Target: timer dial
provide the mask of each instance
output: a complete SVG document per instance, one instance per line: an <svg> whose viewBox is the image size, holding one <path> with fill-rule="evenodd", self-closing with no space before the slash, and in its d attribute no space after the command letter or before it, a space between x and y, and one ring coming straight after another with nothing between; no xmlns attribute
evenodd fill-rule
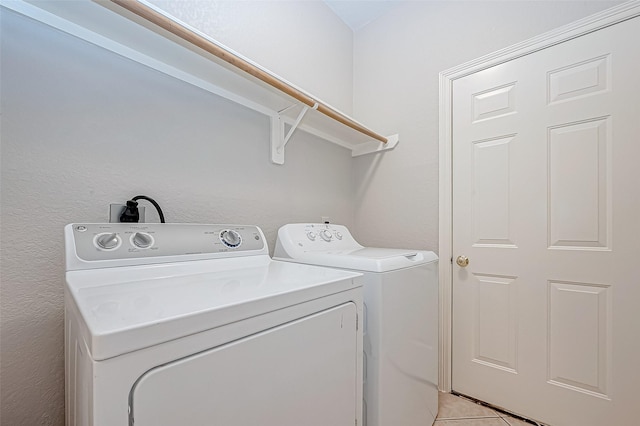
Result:
<svg viewBox="0 0 640 426"><path fill-rule="evenodd" d="M220 233L220 239L224 245L230 248L235 248L240 246L242 242L242 238L238 232L234 230L225 230Z"/></svg>
<svg viewBox="0 0 640 426"><path fill-rule="evenodd" d="M320 235L322 239L328 242L331 241L331 240L333 236L330 231L325 229L320 232Z"/></svg>

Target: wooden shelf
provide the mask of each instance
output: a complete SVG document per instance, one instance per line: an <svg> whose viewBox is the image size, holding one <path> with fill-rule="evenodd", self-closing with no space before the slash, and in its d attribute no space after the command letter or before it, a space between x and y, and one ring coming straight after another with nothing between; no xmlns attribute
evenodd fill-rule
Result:
<svg viewBox="0 0 640 426"><path fill-rule="evenodd" d="M169 75L194 85L269 116L271 120L272 162L279 164L284 163L284 147L290 127L297 128L349 149L355 156L392 149L398 142L398 136L382 136L350 117L216 41L201 32L182 23L143 1L130 0L74 1L1 1L3 6ZM296 123L302 114L302 122Z"/></svg>

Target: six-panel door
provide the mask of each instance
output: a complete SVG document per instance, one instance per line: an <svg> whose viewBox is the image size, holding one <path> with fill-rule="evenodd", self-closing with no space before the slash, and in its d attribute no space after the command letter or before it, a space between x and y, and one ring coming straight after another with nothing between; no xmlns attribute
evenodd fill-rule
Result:
<svg viewBox="0 0 640 426"><path fill-rule="evenodd" d="M637 41L640 36L640 18L635 18L476 73L453 82L453 255L469 257L468 267L453 266L453 390L466 394L555 426L633 425L638 373L640 318L637 307L640 297L640 275L635 257L640 241L640 199L637 186L640 182L640 52Z"/></svg>

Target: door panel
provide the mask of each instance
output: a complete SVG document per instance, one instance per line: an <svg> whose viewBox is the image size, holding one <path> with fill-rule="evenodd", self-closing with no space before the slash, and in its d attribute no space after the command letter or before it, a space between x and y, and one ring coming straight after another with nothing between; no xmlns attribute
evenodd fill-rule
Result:
<svg viewBox="0 0 640 426"><path fill-rule="evenodd" d="M549 383L607 398L610 386L611 372L610 305L610 287L588 283L555 282L549 281ZM581 319L577 323L575 316Z"/></svg>
<svg viewBox="0 0 640 426"><path fill-rule="evenodd" d="M640 379L634 360L640 359L640 317L635 311L640 296L638 275L633 257L638 248L640 200L635 187L640 180L640 82L640 50L632 41L640 37L640 18L635 18L456 80L453 85L453 254L471 259L468 267L453 266L453 390L556 426L634 425L632 396Z"/></svg>
<svg viewBox="0 0 640 426"><path fill-rule="evenodd" d="M608 131L610 127L610 117L602 117L577 123L571 123L550 128L548 136L548 217L549 239L548 243L550 248L584 248L608 250L611 228L611 199L608 195L611 182L611 166L608 159L611 151L611 138Z"/></svg>
<svg viewBox="0 0 640 426"><path fill-rule="evenodd" d="M511 145L514 139L513 135L487 140L474 142L472 148L472 177L474 196L472 202L474 245L485 244L492 245L513 246L511 235L510 205L509 204L510 194L509 161Z"/></svg>
<svg viewBox="0 0 640 426"><path fill-rule="evenodd" d="M517 313L514 309L515 285L515 277L510 277L482 274L475 274L472 280L473 320L473 353L472 358L474 362L513 373L516 372L517 348Z"/></svg>
<svg viewBox="0 0 640 426"><path fill-rule="evenodd" d="M319 426L353 426L356 420L357 370L357 339L356 322L357 308L352 302L340 306L153 369L143 375L131 391L131 415L136 426L236 426L259 425L297 426L301 424Z"/></svg>

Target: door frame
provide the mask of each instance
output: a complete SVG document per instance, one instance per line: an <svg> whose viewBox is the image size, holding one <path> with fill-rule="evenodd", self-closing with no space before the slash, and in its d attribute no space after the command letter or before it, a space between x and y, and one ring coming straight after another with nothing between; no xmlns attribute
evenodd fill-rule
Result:
<svg viewBox="0 0 640 426"><path fill-rule="evenodd" d="M532 53L635 17L640 15L640 0L632 0L551 31L444 71L439 74L439 256L441 260L439 270L439 390L449 393L452 389L452 328L453 300L452 296L453 260L452 186L453 182L452 167L452 106L453 84L455 80L494 66ZM446 264L446 259L450 259L450 263Z"/></svg>

